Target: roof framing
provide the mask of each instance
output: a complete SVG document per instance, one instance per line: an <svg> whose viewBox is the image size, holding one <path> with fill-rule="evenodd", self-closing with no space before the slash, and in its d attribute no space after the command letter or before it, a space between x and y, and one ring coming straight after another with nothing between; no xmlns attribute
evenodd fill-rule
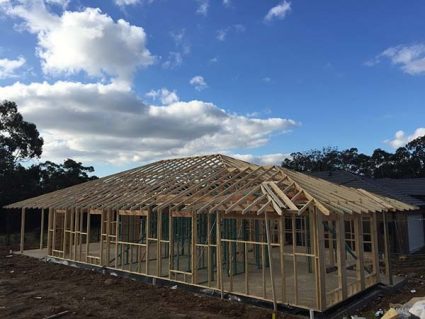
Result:
<svg viewBox="0 0 425 319"><path fill-rule="evenodd" d="M328 215L332 212L342 214L357 214L390 211L402 211L418 209L417 207L359 189L338 185L313 177L276 166L259 166L219 154L157 161L147 165L43 195L8 205L6 208L46 208L113 209L129 211L140 211L148 209L161 210L168 207L172 211L181 211L203 213L221 211L225 213L257 214L269 211L281 215L283 211L301 214L313 205L323 214Z"/></svg>

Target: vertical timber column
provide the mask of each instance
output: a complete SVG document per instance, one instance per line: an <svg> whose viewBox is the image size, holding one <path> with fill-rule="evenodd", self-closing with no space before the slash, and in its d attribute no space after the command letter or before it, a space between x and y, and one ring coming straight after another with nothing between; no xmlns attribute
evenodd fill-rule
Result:
<svg viewBox="0 0 425 319"><path fill-rule="evenodd" d="M74 208L73 213L75 215L74 218L74 258L75 260L79 260L80 256L78 255L79 249L78 249L80 244L81 246L80 238L79 233L80 235L81 230L79 226L80 224L79 220L80 218L80 213L78 208Z"/></svg>
<svg viewBox="0 0 425 319"><path fill-rule="evenodd" d="M66 258L67 250L67 227L68 223L69 209L65 209L64 217L63 230L63 242L62 249L63 253L62 257L65 258Z"/></svg>
<svg viewBox="0 0 425 319"><path fill-rule="evenodd" d="M197 215L196 211L192 211L192 230L191 228L192 235L192 244L191 242L192 248L192 257L191 261L192 279L192 284L196 284L197 282L197 275L196 266L197 268L196 261L196 255L197 227Z"/></svg>
<svg viewBox="0 0 425 319"><path fill-rule="evenodd" d="M69 252L70 256L69 259L74 260L75 260L74 252L75 240L74 242L75 226L75 211L76 209L74 207L70 209L70 215L71 219L70 223L69 244Z"/></svg>
<svg viewBox="0 0 425 319"><path fill-rule="evenodd" d="M172 271L170 270L174 270L174 241L173 224L173 220L171 208L169 210L169 279L171 279L172 275Z"/></svg>
<svg viewBox="0 0 425 319"><path fill-rule="evenodd" d="M47 243L47 253L48 255L52 255L52 231L51 231L53 227L53 210L54 209L50 208L48 210L48 224Z"/></svg>
<svg viewBox="0 0 425 319"><path fill-rule="evenodd" d="M105 224L105 211L103 208L101 211L101 216L100 241L100 265L103 266L104 266L104 242L103 235L105 232L105 228L104 230Z"/></svg>
<svg viewBox="0 0 425 319"><path fill-rule="evenodd" d="M109 209L107 209L106 229L106 261L104 264L107 266L105 267L109 267L110 259L110 245L111 227L111 221L112 211L109 207Z"/></svg>
<svg viewBox="0 0 425 319"><path fill-rule="evenodd" d="M318 299L317 300L317 305L320 310L326 309L326 284L325 280L326 276L325 253L325 246L324 227L322 213L314 206L313 216L315 221L315 227L314 227L316 231L314 235L316 243L315 249L315 253L317 262L317 270L316 279Z"/></svg>
<svg viewBox="0 0 425 319"><path fill-rule="evenodd" d="M217 248L216 246L217 256L217 288L221 290L221 297L223 300L224 294L223 280L222 269L222 264L221 257L222 259L221 246L221 222L222 222L221 218L221 214L217 211L216 224L217 222L216 229L216 242Z"/></svg>
<svg viewBox="0 0 425 319"><path fill-rule="evenodd" d="M211 217L209 213L206 214L207 220L207 246L208 244L207 251L207 269L208 273L207 277L208 283L208 287L211 287L211 279L212 267L211 248Z"/></svg>
<svg viewBox="0 0 425 319"><path fill-rule="evenodd" d="M90 249L90 227L91 216L90 209L88 209L87 212L87 227L86 244L86 256L85 260L86 264L88 262L88 258Z"/></svg>
<svg viewBox="0 0 425 319"><path fill-rule="evenodd" d="M159 277L161 276L162 268L161 248L162 230L162 209L158 209L160 210L157 210L157 276Z"/></svg>
<svg viewBox="0 0 425 319"><path fill-rule="evenodd" d="M298 285L297 264L297 244L296 227L296 223L295 214L291 213L292 234L292 246L293 266L293 278L294 296L294 300L295 304L298 304Z"/></svg>
<svg viewBox="0 0 425 319"><path fill-rule="evenodd" d="M41 210L41 215L40 232L40 243L39 248L40 250L43 249L44 233L44 229L45 211L43 207Z"/></svg>
<svg viewBox="0 0 425 319"><path fill-rule="evenodd" d="M365 288L365 284L364 261L364 254L363 231L363 224L361 215L356 215L354 218L354 222L355 242L357 259L356 262L356 278L360 283L360 289L362 292Z"/></svg>
<svg viewBox="0 0 425 319"><path fill-rule="evenodd" d="M20 243L20 253L23 253L24 249L25 231L25 217L26 211L25 213L25 208L22 208L21 213L21 218Z"/></svg>
<svg viewBox="0 0 425 319"><path fill-rule="evenodd" d="M83 252L82 253L83 246L83 237L84 227L83 229L84 223L84 215L83 210L81 207L79 210L78 208L79 222L79 232L78 237L79 246L78 251L79 257L79 261L84 261L82 260Z"/></svg>
<svg viewBox="0 0 425 319"><path fill-rule="evenodd" d="M387 214L385 211L383 214L384 238L385 260L385 273L388 278L389 284L393 286L393 278L391 266L391 256L390 258L391 250L389 238L388 223Z"/></svg>
<svg viewBox="0 0 425 319"><path fill-rule="evenodd" d="M115 234L115 259L114 264L116 269L118 269L118 255L119 237L119 222L120 224L119 217L119 209L117 209L116 211L116 215ZM147 270L147 265L148 263L146 261L146 268ZM146 238L146 242L147 244L147 240ZM145 257L147 258L149 257ZM149 259L145 259L147 260ZM147 274L147 271L146 272Z"/></svg>
<svg viewBox="0 0 425 319"><path fill-rule="evenodd" d="M341 288L342 296L342 300L340 301L347 299L347 286L346 263L345 239L345 224L344 217L341 213L341 215L337 215L336 229L337 235L337 257L338 271L339 287Z"/></svg>
<svg viewBox="0 0 425 319"><path fill-rule="evenodd" d="M285 250L284 252L285 246L285 213L283 213L279 220L279 241L280 251L281 281L281 301L283 304L286 300L286 285L285 266L285 254L284 256Z"/></svg>
<svg viewBox="0 0 425 319"><path fill-rule="evenodd" d="M151 208L149 208L147 213L146 220L146 252L145 257L146 255L146 259L145 268L146 266L145 272L147 276L149 273L149 248L150 224L151 212ZM118 214L117 216L117 225L118 223ZM118 237L118 231L116 233ZM119 229L117 227L117 230Z"/></svg>
<svg viewBox="0 0 425 319"><path fill-rule="evenodd" d="M372 256L373 268L376 273L376 283L380 282L380 278L379 259L378 244L378 240L377 233L378 235L377 218L376 213L372 213L371 224L371 230L372 250Z"/></svg>
<svg viewBox="0 0 425 319"><path fill-rule="evenodd" d="M270 229L269 225L268 214L266 210L265 213L265 223L267 242L268 252L269 266L271 285L272 290L273 306L274 312L278 311L277 310L277 303L275 289L275 283L273 273L272 253L271 240ZM265 267L265 265L262 266Z"/></svg>

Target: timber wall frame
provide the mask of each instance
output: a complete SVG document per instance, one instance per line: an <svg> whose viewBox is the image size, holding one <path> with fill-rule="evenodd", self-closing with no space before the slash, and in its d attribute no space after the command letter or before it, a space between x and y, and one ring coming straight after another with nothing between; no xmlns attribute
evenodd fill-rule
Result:
<svg viewBox="0 0 425 319"><path fill-rule="evenodd" d="M47 210L48 226L47 255L57 258L89 264L141 275L213 289L223 294L230 293L272 302L275 309L281 304L319 311L323 311L380 282L382 274L389 275L389 260L384 260L385 267L379 267L377 228L376 214L363 216L341 216L334 214L324 216L312 206L301 215L293 213L279 215L268 212L262 215L251 215L242 217L237 215L226 215L221 212L189 215L177 212L130 211L87 209L51 209ZM20 246L23 252L24 246L23 239ZM383 256L389 256L386 249ZM21 234L25 231L24 225Z"/></svg>
<svg viewBox="0 0 425 319"><path fill-rule="evenodd" d="M223 295L229 293L270 301L276 310L278 303L322 311L380 282L383 278L379 264L378 222L383 222L385 235L384 255L385 275L390 275L386 214L413 210L417 207L359 189L349 188L275 166L258 166L219 154L162 161L12 204L6 207L22 209L21 250L24 251L25 209L43 209L42 219L48 211L48 256L75 261L217 290Z"/></svg>

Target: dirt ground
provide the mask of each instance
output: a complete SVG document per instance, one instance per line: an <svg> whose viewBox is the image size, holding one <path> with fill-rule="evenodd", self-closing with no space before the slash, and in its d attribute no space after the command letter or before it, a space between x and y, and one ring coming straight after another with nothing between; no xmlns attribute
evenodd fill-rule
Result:
<svg viewBox="0 0 425 319"><path fill-rule="evenodd" d="M374 313L381 308L385 311L392 307L397 307L407 302L414 297L425 297L425 251L421 251L416 254L403 258L394 258L392 262L394 275L395 275L407 278L407 283L395 292L389 292L380 294L377 298L367 303L363 308L359 309L356 313L364 316L368 318L375 318Z"/></svg>
<svg viewBox="0 0 425 319"><path fill-rule="evenodd" d="M254 319L271 318L271 310L185 291L180 289L174 290L167 287L156 287L128 279L114 277L96 272L43 262L33 258L19 255L10 255L9 250L4 247L0 249L0 318L43 318L66 311L68 312L61 318L199 318L249 318ZM407 284L394 293L383 293L363 307L351 313L361 315L370 318L374 318L374 313L380 308L387 310L391 305L404 303L415 297L425 296L425 253L402 260L394 260L394 274L407 277ZM276 318L285 318L289 319L295 317L281 314Z"/></svg>
<svg viewBox="0 0 425 319"><path fill-rule="evenodd" d="M70 311L61 318L205 318L248 318L252 319L271 318L271 310L197 294L180 290L174 290L164 287L157 287L127 279L114 277L96 272L47 263L29 257L18 255L10 255L8 250L4 248L0 250L0 318L43 318L66 311ZM292 318L282 315L277 318Z"/></svg>

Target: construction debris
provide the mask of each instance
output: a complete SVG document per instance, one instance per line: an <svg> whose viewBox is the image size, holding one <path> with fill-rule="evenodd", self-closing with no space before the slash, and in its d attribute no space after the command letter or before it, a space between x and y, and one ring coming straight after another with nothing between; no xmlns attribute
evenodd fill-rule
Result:
<svg viewBox="0 0 425 319"><path fill-rule="evenodd" d="M411 314L416 316L420 318L421 319L425 319L425 299L418 301L411 307L409 311Z"/></svg>
<svg viewBox="0 0 425 319"><path fill-rule="evenodd" d="M381 318L384 314L384 310L382 309L377 309L379 310L375 312L375 318Z"/></svg>
<svg viewBox="0 0 425 319"><path fill-rule="evenodd" d="M399 318L399 314L394 308L390 308L384 315L384 316L380 318L383 319L394 319Z"/></svg>
<svg viewBox="0 0 425 319"><path fill-rule="evenodd" d="M43 318L45 319L52 319L59 318L69 313L69 310L65 310L67 311L63 311L59 313Z"/></svg>

